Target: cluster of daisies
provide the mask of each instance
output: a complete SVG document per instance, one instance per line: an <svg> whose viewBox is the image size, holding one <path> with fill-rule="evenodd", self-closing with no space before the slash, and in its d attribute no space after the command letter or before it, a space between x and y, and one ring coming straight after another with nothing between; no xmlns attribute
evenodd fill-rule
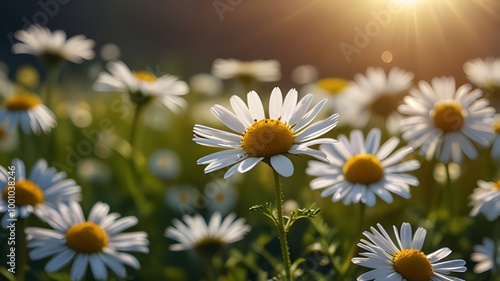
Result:
<svg viewBox="0 0 500 281"><path fill-rule="evenodd" d="M331 197L331 201L375 206L377 198L387 203L393 202L393 194L407 199L411 197L410 186L419 186L419 179L410 173L420 168L421 163L411 156L415 150L427 160L435 159L442 163L461 163L464 157L475 159L479 156L475 144L484 148L492 146L492 158L497 159L500 154L500 142L497 137L500 126L495 121L495 110L488 99L482 97L482 91L467 85L458 86L452 77L438 77L429 82L421 81L413 88L413 74L394 67L387 75L382 69L369 68L364 75L358 73L352 82L333 77L317 80L310 67L303 67L296 73L305 88L321 90L320 101L310 93L302 96L293 88L284 95L280 88L274 88L268 96L267 109L258 93L249 90L245 100L235 95L229 99L230 108L217 104L210 109L215 118L231 131L198 124L194 125L194 143L222 149L198 159L197 164L204 165L206 174L226 168L224 178L232 177L236 173L246 173L260 163L265 163L284 178L296 173L290 155L306 155L312 157L305 172L313 178L309 185L312 190L322 190L321 197ZM34 214L53 228L26 227L30 259L37 260L51 257L44 268L48 272L60 271L73 260L70 275L72 280L80 280L86 273L89 266L94 277L100 280L107 280L109 267L120 279L128 276L124 264L139 270L139 261L130 252L149 253L148 235L144 232L122 232L139 223L137 218L110 213L110 206L100 202L95 203L86 219L78 202L81 198L81 188L64 173L48 167L46 160L38 160L27 177L23 161L16 159L11 164L16 170L16 218L25 219ZM358 277L359 280L463 280L447 276L450 272L463 272L467 269L463 260L440 261L450 255L451 249L443 248L427 255L422 252L426 231L421 227L413 234L410 224L404 222L399 230L394 226L395 242L380 224L363 234L368 240L362 239L358 246L366 251L351 262L373 269ZM175 113L188 104L182 97L190 91L188 84L171 75L156 76L148 71L133 72L123 61L111 61L93 84L96 91L124 93L137 108L157 101ZM201 257L211 257L221 252L226 245L241 240L251 230L244 220L232 213L224 217L215 210L208 221L198 214L177 219L165 231L165 236L179 242L170 246L171 251L194 249ZM50 69L57 69L64 60L77 63L94 58L94 42L80 35L67 39L63 31L50 32L46 27L35 25L16 33L17 42L12 48L13 52L37 55ZM14 86L5 98L0 113L0 123L5 122L7 131L19 128L23 134L48 134L57 126L57 119L51 108L50 99L36 94L26 87ZM258 81L269 82L280 80L279 63L275 60L246 62L218 59L213 64L213 74L221 79L238 78L246 87ZM478 181L479 186L471 196L473 217L482 212L491 222L500 216L500 182ZM489 59L466 62L464 69L471 82L493 94L500 84L494 73L499 71L498 61ZM478 263L474 270L479 273L497 267L495 241L486 237L483 245L476 245L472 259ZM9 175L6 168L0 167L0 180L3 188L0 209L4 214L1 225L6 228L9 208L7 190ZM354 127L349 136L340 135L335 139L326 136L341 122ZM394 136L383 142L382 131L375 126L385 127ZM317 121L330 100L333 105L328 111L334 112ZM396 134L400 134L407 145L401 145ZM364 135L361 128L374 127ZM162 158L158 157L153 160L160 163Z"/></svg>

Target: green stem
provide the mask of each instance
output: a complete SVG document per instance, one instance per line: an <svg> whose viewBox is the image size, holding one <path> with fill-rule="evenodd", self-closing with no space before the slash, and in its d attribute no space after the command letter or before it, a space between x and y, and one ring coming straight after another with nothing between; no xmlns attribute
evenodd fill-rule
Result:
<svg viewBox="0 0 500 281"><path fill-rule="evenodd" d="M146 199L144 195L139 188L142 184L141 177L139 173L137 165L135 160L137 152L137 139L138 129L143 110L144 105L138 103L136 110L133 121L131 132L130 139L129 139L131 147L129 162L131 172L133 179L132 184L128 184L129 191L134 199L135 203L140 211L146 214L149 213L149 206Z"/></svg>
<svg viewBox="0 0 500 281"><path fill-rule="evenodd" d="M277 210L277 224L278 232L282 253L284 263L285 277L285 281L292 281L292 276L290 270L291 264L289 250L288 245L285 228L283 213L283 197L284 197L282 188L278 173L273 169L275 189L275 202Z"/></svg>
<svg viewBox="0 0 500 281"><path fill-rule="evenodd" d="M52 99L53 95L54 87L57 82L57 78L59 70L59 68L57 67L49 67L47 76L44 94L43 93L42 98L43 100L45 105L51 109L52 109Z"/></svg>
<svg viewBox="0 0 500 281"><path fill-rule="evenodd" d="M49 67L48 71L43 99L45 104L49 109L53 110L53 101L52 103L54 88L57 83L57 79L59 71L59 67L53 66L54 67ZM55 141L56 143L55 131L51 131L46 138L47 144L46 153L45 157L48 163L51 163L54 158L55 148L56 146Z"/></svg>
<svg viewBox="0 0 500 281"><path fill-rule="evenodd" d="M365 212L366 208L365 204L361 203L358 203L359 207L358 223L357 224L356 233L354 236L355 238L352 243L351 246L348 251L341 269L340 275L346 277L349 270L351 266L351 260L355 255L357 252L357 246L359 238L362 234L361 233L362 228L363 230L363 225L365 216Z"/></svg>
<svg viewBox="0 0 500 281"><path fill-rule="evenodd" d="M451 177L449 169L449 164L445 164L446 182L446 188L445 193L448 193L447 198L450 217L453 217L454 212L453 195L453 191L452 186Z"/></svg>
<svg viewBox="0 0 500 281"><path fill-rule="evenodd" d="M27 243L26 239L25 230L28 224L28 218L23 218L25 219L18 219L18 229L19 229L16 243L19 245L19 250L18 255L19 259L18 270L19 270L17 275L16 276L16 281L24 281L25 279L26 270L28 266L28 254Z"/></svg>

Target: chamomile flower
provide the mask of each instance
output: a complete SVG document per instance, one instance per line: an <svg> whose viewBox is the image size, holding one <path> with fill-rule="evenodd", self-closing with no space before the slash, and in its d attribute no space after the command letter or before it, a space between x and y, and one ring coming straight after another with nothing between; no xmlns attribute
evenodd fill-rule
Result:
<svg viewBox="0 0 500 281"><path fill-rule="evenodd" d="M357 281L380 280L386 280L401 281L405 280L416 281L464 281L463 279L447 276L451 272L466 272L465 261L459 259L448 261L438 262L452 253L451 249L443 248L427 255L421 251L426 235L426 230L419 227L413 236L412 229L409 223L403 223L399 232L396 226L393 226L397 246L393 241L389 235L381 225L377 224L379 230L371 227L371 232L366 231L362 233L369 241L362 239L357 246L369 252L360 253L361 257L356 257L352 259L352 263L373 269L357 277Z"/></svg>
<svg viewBox="0 0 500 281"><path fill-rule="evenodd" d="M478 187L475 188L471 196L470 195L471 204L473 207L470 213L470 216L475 216L480 213L484 214L489 221L495 220L500 214L500 180L496 182L488 182L480 180L477 183Z"/></svg>
<svg viewBox="0 0 500 281"><path fill-rule="evenodd" d="M66 178L66 173L62 172L57 172L56 169L48 166L46 161L42 159L38 160L34 165L28 178L25 167L24 162L15 158L7 169L0 165L0 187L2 190L0 204L0 213L5 213L1 223L4 228L9 224L8 219L21 218L27 218L32 212L43 219L47 209L55 208L60 204L80 200L81 188L74 180ZM10 204L14 204L15 208L13 213Z"/></svg>
<svg viewBox="0 0 500 281"><path fill-rule="evenodd" d="M492 92L496 89L500 89L500 58L493 58L489 57L484 59L478 58L466 61L463 66L463 69L469 81L478 87L485 89Z"/></svg>
<svg viewBox="0 0 500 281"><path fill-rule="evenodd" d="M495 246L495 242L489 238L483 238L483 244L475 245L474 248L474 252L471 256L471 260L478 263L474 266L473 271L478 274L485 272L494 268L500 265L500 247Z"/></svg>
<svg viewBox="0 0 500 281"><path fill-rule="evenodd" d="M164 149L162 150L158 150L151 154L148 161L148 166L151 173L160 179L167 180L171 179L178 175L181 167L180 163L180 159L178 155L173 151Z"/></svg>
<svg viewBox="0 0 500 281"><path fill-rule="evenodd" d="M128 93L130 98L134 103L141 104L149 102L152 100L157 100L172 111L177 113L180 108L186 107L186 101L181 96L187 94L189 90L187 83L179 80L174 76L168 74L158 77L151 73L146 71L133 72L121 61L116 61L107 63L108 72L102 72L94 84L94 89L98 91L111 92L124 92Z"/></svg>
<svg viewBox="0 0 500 281"><path fill-rule="evenodd" d="M49 229L34 227L27 227L26 232L30 250L29 257L33 260L38 260L53 256L45 265L45 271L50 273L59 271L73 260L70 272L70 278L74 281L82 280L87 271L89 264L93 277L98 280L107 280L108 276L107 267L111 269L118 277L124 279L127 275L125 264L139 270L141 263L127 251L149 253L147 234L142 232L121 233L126 229L138 224L138 218L131 216L120 218L119 213L109 213L110 205L100 202L94 204L86 221L80 206L77 202L72 202L68 205L60 205L58 209L49 211L45 220L54 229Z"/></svg>
<svg viewBox="0 0 500 281"><path fill-rule="evenodd" d="M484 147L489 146L494 136L492 125L495 111L486 99L481 98L482 92L478 89L471 91L471 85L465 84L456 90L454 78L450 77L433 78L431 84L424 81L419 82L419 89L412 89L409 96L404 97L404 103L400 105L398 109L400 113L408 115L401 123L402 136L411 146L416 148L420 147L420 154L425 155L428 161L435 156L442 163L456 162L461 164L463 153L472 160L478 156L476 149L472 144L471 140Z"/></svg>
<svg viewBox="0 0 500 281"><path fill-rule="evenodd" d="M28 27L27 30L20 30L15 33L15 37L23 43L17 43L12 46L13 53L20 54L30 54L38 56L41 59L49 64L57 64L64 60L70 61L76 63L80 63L84 60L91 60L95 55L92 49L95 43L93 40L87 39L82 35L78 35L67 39L65 31L59 30L51 32L48 28L35 24Z"/></svg>
<svg viewBox="0 0 500 281"><path fill-rule="evenodd" d="M346 121L356 128L364 128L370 121L383 125L393 134L398 133L398 127L401 117L397 110L398 105L411 87L414 75L396 67L393 68L386 74L382 68L375 68L369 67L364 75L360 73L356 74L348 89L346 94L352 103L346 112L340 112Z"/></svg>
<svg viewBox="0 0 500 281"><path fill-rule="evenodd" d="M39 97L33 93L17 88L14 93L13 93L3 101L3 106L0 110L0 123L5 121L7 124L7 131L19 126L27 136L31 131L36 135L40 135L42 132L46 134L50 132L57 124L55 115L48 107L44 105Z"/></svg>
<svg viewBox="0 0 500 281"><path fill-rule="evenodd" d="M242 61L235 59L217 59L213 62L212 69L212 74L222 79L227 79L236 78L245 81L251 81L272 82L277 81L281 78L280 63L276 60L264 60L246 61Z"/></svg>
<svg viewBox="0 0 500 281"><path fill-rule="evenodd" d="M242 239L251 229L249 225L245 224L245 218L240 218L236 219L236 213L231 213L223 219L220 213L216 212L211 217L208 224L201 215L197 214L193 216L183 215L183 222L177 219L173 220L173 226L169 226L165 232L165 236L179 242L175 244L170 245L169 249L172 251L181 251L193 249L202 257L208 257L213 256L219 253L228 245Z"/></svg>
<svg viewBox="0 0 500 281"><path fill-rule="evenodd" d="M313 98L312 94L307 94L297 103L298 92L294 89L290 90L283 101L282 94L280 88L274 88L270 96L269 109L269 118L265 117L264 109L259 96L255 91L249 92L247 96L248 107L240 97L232 96L230 100L234 113L222 106L216 105L212 107L212 112L219 120L236 133L228 132L196 124L194 128L194 141L202 145L225 149L198 159L197 164L209 164L205 169L205 173L211 172L231 166L223 177L227 178L236 172L244 173L250 170L261 161L265 161L277 172L281 175L287 177L291 176L294 171L293 164L285 154L305 154L327 162L326 155L322 152L309 147L313 145L334 142L334 139L324 138L316 139L332 129L338 124L338 114L334 114L324 120L320 121L308 126L318 114L326 102L324 99L310 110L309 109Z"/></svg>
<svg viewBox="0 0 500 281"><path fill-rule="evenodd" d="M399 138L393 137L380 147L381 130L373 128L368 134L365 141L360 130L351 130L350 141L345 135L338 136L339 143L333 144L322 144L319 149L326 154L330 164L316 161L309 161L306 173L317 178L312 180L310 184L311 190L324 189L320 196L325 197L332 196L332 201L337 202L343 199L345 205L360 202L369 206L375 206L377 196L387 203L392 203L393 199L391 192L407 199L411 197L409 185L417 186L419 182L415 176L406 173L420 168L420 163L416 160L401 161L412 152L413 148L405 146L393 153L399 142Z"/></svg>

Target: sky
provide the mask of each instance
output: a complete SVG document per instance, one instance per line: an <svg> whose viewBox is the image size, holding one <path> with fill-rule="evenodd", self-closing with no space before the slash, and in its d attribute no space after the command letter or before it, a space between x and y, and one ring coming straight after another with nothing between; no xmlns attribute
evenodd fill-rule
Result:
<svg viewBox="0 0 500 281"><path fill-rule="evenodd" d="M0 61L6 62L12 71L24 63L30 63L34 59L24 55L13 55L9 49L14 41L13 32L38 22L52 30L61 29L71 35L82 34L96 41L96 53L104 44L113 43L120 47L123 60L134 68L150 68L187 77L197 73L210 72L212 62L217 58L234 58L243 60L266 59L278 59L281 64L285 84L294 66L310 64L319 68L321 77L334 76L350 79L356 74L371 66L387 69L396 66L415 73L416 79L428 80L435 76L450 75L466 83L462 68L464 62L469 59L500 56L500 1L496 0L219 0L88 0L84 1L68 0L0 1Z"/></svg>

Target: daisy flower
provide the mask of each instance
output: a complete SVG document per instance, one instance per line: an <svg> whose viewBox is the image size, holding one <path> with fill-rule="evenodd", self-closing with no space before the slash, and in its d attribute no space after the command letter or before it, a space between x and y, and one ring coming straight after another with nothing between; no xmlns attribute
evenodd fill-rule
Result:
<svg viewBox="0 0 500 281"><path fill-rule="evenodd" d="M397 108L403 97L411 87L414 75L396 67L392 68L387 75L382 68L375 68L369 67L364 75L359 73L354 76L354 81L351 82L346 94L351 101L349 108L346 112L341 112L342 116L356 128L364 128L371 121L377 122L385 125L392 134L398 133L398 127L401 116L397 113Z"/></svg>
<svg viewBox="0 0 500 281"><path fill-rule="evenodd" d="M352 258L352 263L373 269L357 277L357 281L382 280L401 281L405 280L412 281L466 281L459 278L446 276L451 272L466 272L465 261L458 259L449 261L437 262L451 254L451 250L447 248L442 248L428 255L421 251L426 235L426 230L419 227L412 238L412 229L409 223L403 223L399 233L397 227L393 226L397 246L393 241L389 235L381 225L377 224L379 231L371 226L371 233L367 231L363 232L363 235L370 240L361 239L357 246L369 252L360 253L361 257Z"/></svg>
<svg viewBox="0 0 500 281"><path fill-rule="evenodd" d="M247 96L248 107L240 97L232 96L230 100L234 113L222 106L216 105L211 108L213 114L223 123L237 134L196 124L194 128L194 141L201 145L221 148L226 150L208 155L199 159L197 164L209 164L205 169L205 174L230 166L223 178L227 178L236 172L244 173L248 171L261 161L268 163L276 172L285 177L292 176L294 168L292 163L284 154L304 154L312 156L323 161L327 161L325 153L309 148L311 145L334 142L334 139L315 139L334 128L338 122L338 114L334 114L326 119L308 126L312 120L316 117L326 102L324 99L309 111L313 96L309 93L297 103L298 92L294 89L290 90L283 101L281 90L276 87L271 94L269 104L269 118L265 117L264 109L258 94L254 91L249 92Z"/></svg>
<svg viewBox="0 0 500 281"><path fill-rule="evenodd" d="M171 179L178 175L181 167L180 160L179 156L175 152L171 150L161 149L163 150L158 150L151 154L148 161L148 166L151 173L160 179L167 180Z"/></svg>
<svg viewBox="0 0 500 281"><path fill-rule="evenodd" d="M28 241L29 257L33 260L39 260L52 256L45 266L45 271L49 273L58 271L74 260L70 272L70 277L72 281L82 280L89 264L94 278L100 280L107 280L108 274L106 267L110 268L120 279L126 278L127 274L124 264L136 269L140 268L139 261L133 256L125 252L129 251L149 253L147 234L142 232L121 233L126 229L136 225L139 220L135 217L131 216L120 218L118 213L109 213L109 205L101 202L96 203L92 208L86 221L80 206L77 202L72 202L68 205L60 205L57 210L51 210L45 220L54 229L49 229L34 227L27 227L26 232Z"/></svg>
<svg viewBox="0 0 500 281"><path fill-rule="evenodd" d="M170 245L169 249L172 251L181 251L193 249L202 257L209 257L220 253L226 245L242 240L250 230L250 226L245 224L245 218L240 218L236 219L236 214L232 213L227 216L223 219L220 213L216 212L211 217L207 224L201 215L197 214L193 216L183 215L183 222L177 219L173 220L173 226L169 226L165 232L165 236L179 242L179 243Z"/></svg>
<svg viewBox="0 0 500 281"><path fill-rule="evenodd" d="M500 58L490 58L492 57L483 59L478 58L466 61L463 66L463 69L469 81L478 87L485 89L492 92L496 89L500 88Z"/></svg>
<svg viewBox="0 0 500 281"><path fill-rule="evenodd" d="M330 164L316 161L309 161L306 174L317 177L309 183L312 190L326 188L321 194L322 197L332 196L332 201L337 202L343 199L345 205L360 202L369 206L375 206L377 196L387 203L392 203L393 199L391 192L407 199L411 197L409 185L417 186L419 182L415 176L406 173L420 168L420 163L416 160L400 161L414 151L411 147L403 147L393 153L399 142L399 138L393 137L380 147L381 132L378 128L370 130L365 141L361 130L351 130L350 141L345 135L338 136L339 143L333 144L322 144L319 149L326 154Z"/></svg>
<svg viewBox="0 0 500 281"><path fill-rule="evenodd" d="M35 24L27 28L27 30L19 30L13 35L23 43L17 43L12 46L12 52L18 54L31 54L39 57L50 64L58 64L60 61L65 60L80 64L83 60L91 60L95 55L92 49L95 43L93 40L87 39L82 35L77 35L66 40L66 32L59 30L51 32L48 28Z"/></svg>
<svg viewBox="0 0 500 281"><path fill-rule="evenodd" d="M31 131L36 135L40 135L41 131L46 134L50 132L57 124L55 115L48 107L44 105L39 97L33 93L17 88L8 98L4 99L2 108L0 108L0 123L5 121L7 124L7 130L11 130L17 126L20 126L23 132L28 135Z"/></svg>
<svg viewBox="0 0 500 281"><path fill-rule="evenodd" d="M477 182L478 186L474 190L472 195L470 197L473 207L470 213L470 216L475 216L479 214L479 213L483 213L489 221L495 220L500 214L500 180L496 182L487 182L480 180Z"/></svg>
<svg viewBox="0 0 500 281"><path fill-rule="evenodd" d="M479 274L495 268L496 266L500 265L500 247L496 247L494 241L489 238L483 238L483 244L475 245L474 248L474 252L471 256L471 260L478 263L474 266L473 271L478 274Z"/></svg>
<svg viewBox="0 0 500 281"><path fill-rule="evenodd" d="M111 92L127 92L134 103L141 104L146 103L152 100L158 100L165 106L174 112L178 112L178 109L186 106L186 101L179 96L187 94L189 90L187 83L183 81L179 81L175 76L169 75L165 75L158 77L147 71L132 72L122 61L110 62L106 65L110 73L102 72L94 84L94 89L98 91Z"/></svg>
<svg viewBox="0 0 500 281"><path fill-rule="evenodd" d="M52 208L56 208L58 204L63 203L80 200L81 188L74 180L66 178L66 173L62 172L58 172L52 167L49 168L46 161L42 159L38 160L34 165L28 178L25 167L24 162L18 159L13 159L8 169L0 166L0 186L2 189L2 198L0 201L0 213L6 213L3 217L1 224L5 228L9 223L8 219L22 218L26 218L32 213L44 219L46 210ZM12 203L15 206L14 213L10 207ZM14 178L14 186L12 184ZM15 176L12 176L13 172Z"/></svg>
<svg viewBox="0 0 500 281"><path fill-rule="evenodd" d="M404 102L398 109L402 114L409 115L401 123L402 136L411 146L416 148L420 147L420 154L425 155L428 161L435 156L442 163L456 162L461 164L462 158L462 152L471 159L475 159L479 155L470 140L475 142L484 147L489 146L494 135L492 126L495 110L489 106L489 102L485 99L480 98L483 93L478 89L471 91L471 86L466 84L455 90L455 79L451 77L433 78L431 85L424 81L419 81L419 89L412 89L409 96L405 97Z"/></svg>
<svg viewBox="0 0 500 281"><path fill-rule="evenodd" d="M244 61L233 59L217 59L213 62L212 69L212 74L222 79L226 79L237 78L243 81L251 81L272 82L277 81L281 78L280 63L276 60L266 60Z"/></svg>

